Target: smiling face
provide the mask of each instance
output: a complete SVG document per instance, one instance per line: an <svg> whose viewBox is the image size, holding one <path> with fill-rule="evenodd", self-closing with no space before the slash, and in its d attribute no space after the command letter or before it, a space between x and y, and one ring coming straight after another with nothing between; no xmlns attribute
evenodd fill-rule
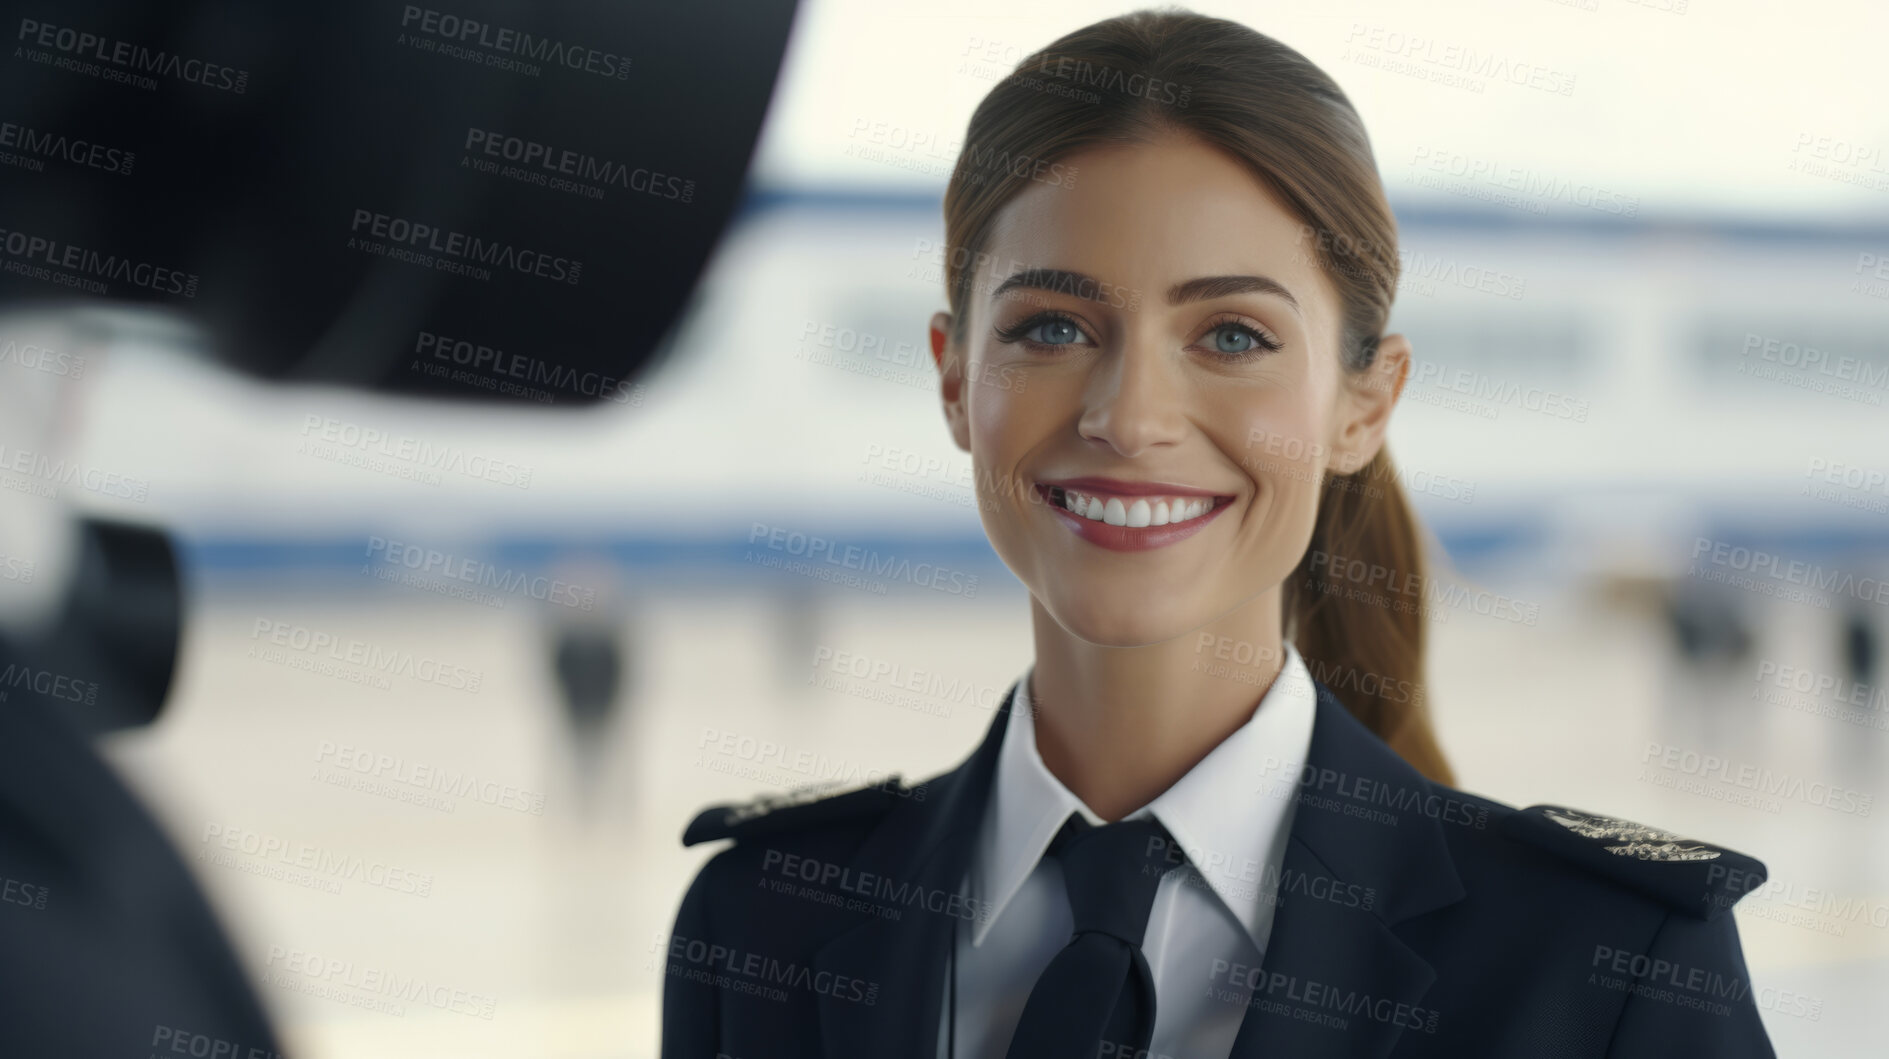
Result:
<svg viewBox="0 0 1889 1059"><path fill-rule="evenodd" d="M1170 640L1248 605L1268 607L1277 622L1279 583L1298 565L1311 537L1325 474L1355 471L1377 452L1409 358L1399 336L1381 341L1376 365L1354 376L1343 371L1338 352L1342 310L1300 222L1260 180L1231 157L1193 137L1169 133L1151 143L1094 148L1064 160L1083 174L1071 187L1031 184L998 212L965 301L961 345L946 313L932 319L946 416L957 445L971 453L984 527L998 555L1062 627L1090 644L1133 646Z"/></svg>

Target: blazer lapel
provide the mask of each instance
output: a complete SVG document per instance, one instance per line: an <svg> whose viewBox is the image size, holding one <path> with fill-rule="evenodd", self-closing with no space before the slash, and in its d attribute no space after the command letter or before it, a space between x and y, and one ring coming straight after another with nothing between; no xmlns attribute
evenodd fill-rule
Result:
<svg viewBox="0 0 1889 1059"><path fill-rule="evenodd" d="M838 989L821 993L819 1003L821 1054L829 1059L879 1055L932 1059L936 1052L947 966L960 906L950 898L958 893L982 818L1016 685L1012 685L978 748L962 765L926 784L928 798L900 803L870 834L850 865L855 872L877 875L882 903L899 909L897 918L874 916L836 936L815 952L815 970L866 981L867 1001L859 1002Z"/></svg>
<svg viewBox="0 0 1889 1059"><path fill-rule="evenodd" d="M1443 834L1436 788L1354 719L1324 684L1317 685L1317 715L1282 868L1276 913L1259 972L1246 979L1252 990L1231 1059L1297 1059L1314 1056L1387 1057L1405 1031L1433 1032L1436 1015L1421 1004L1436 975L1433 967L1392 930L1397 923L1462 899L1464 892Z"/></svg>

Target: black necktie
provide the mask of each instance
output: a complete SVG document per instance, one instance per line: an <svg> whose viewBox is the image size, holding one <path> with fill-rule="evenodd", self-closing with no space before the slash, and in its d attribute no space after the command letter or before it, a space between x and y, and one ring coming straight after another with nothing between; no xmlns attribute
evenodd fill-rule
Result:
<svg viewBox="0 0 1889 1059"><path fill-rule="evenodd" d="M1033 987L1005 1055L1009 1059L1093 1059L1099 1054L1134 1055L1148 1049L1156 1013L1153 976L1140 946L1161 876L1180 863L1168 833L1152 816L1095 827L1073 814L1049 849L1062 863L1065 885L1074 919L1072 940L1049 962Z"/></svg>

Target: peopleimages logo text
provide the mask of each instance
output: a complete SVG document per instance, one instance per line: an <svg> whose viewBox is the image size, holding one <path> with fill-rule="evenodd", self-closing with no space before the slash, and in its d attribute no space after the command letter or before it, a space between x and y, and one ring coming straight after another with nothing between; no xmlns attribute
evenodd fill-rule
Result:
<svg viewBox="0 0 1889 1059"><path fill-rule="evenodd" d="M128 41L116 40L86 31L22 18L16 40L74 57L141 74L157 75L239 94L244 93L249 79L247 71L196 58L189 58Z"/></svg>
<svg viewBox="0 0 1889 1059"><path fill-rule="evenodd" d="M628 57L529 33L415 5L404 5L400 27L408 32L421 33L460 45L475 46L493 52L516 56L613 79L627 79L632 63Z"/></svg>
<svg viewBox="0 0 1889 1059"><path fill-rule="evenodd" d="M581 278L582 262L434 226L358 207L353 214L350 230L357 235L367 235L403 246L476 262L480 264L576 285Z"/></svg>

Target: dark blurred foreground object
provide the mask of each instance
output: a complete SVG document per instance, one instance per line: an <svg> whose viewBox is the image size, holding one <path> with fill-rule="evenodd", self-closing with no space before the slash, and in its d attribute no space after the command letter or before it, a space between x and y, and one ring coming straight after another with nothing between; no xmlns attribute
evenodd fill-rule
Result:
<svg viewBox="0 0 1889 1059"><path fill-rule="evenodd" d="M627 403L679 318L737 201L790 29L794 0L722 4L330 0L306 4L65 0L31 5L0 2L8 38L0 72L0 313L102 303L153 306L188 317L208 339L200 353L253 377L391 393L558 404ZM152 820L87 743L87 734L150 719L167 693L181 619L174 562L160 536L91 526L57 627L9 632L0 642L0 668L24 682L0 698L0 1056L120 1057L179 1052L273 1059L278 1044L209 907Z"/></svg>
<svg viewBox="0 0 1889 1059"><path fill-rule="evenodd" d="M0 167L0 306L99 298L177 308L208 329L215 358L259 378L338 383L388 392L578 404L631 399L631 386L684 309L707 257L735 208L790 28L794 0L701 4L630 0L257 3L240 0L153 4L138 0L63 0L55 4L6 3L7 47L0 55L0 150L14 159Z"/></svg>
<svg viewBox="0 0 1889 1059"><path fill-rule="evenodd" d="M57 618L29 638L15 638L3 666L16 655L34 660L34 668L0 668L0 688L7 706L29 697L57 711L72 727L91 735L150 724L159 714L169 693L179 641L183 611L177 555L167 534L154 527L87 518L78 526L78 560Z"/></svg>
<svg viewBox="0 0 1889 1059"><path fill-rule="evenodd" d="M0 638L0 1053L9 1056L128 1056L164 1053L169 1045L225 1047L214 1054L270 1059L277 1051L272 1032L218 924L181 861L144 809L92 749L87 738L104 729L141 725L156 715L169 691L180 617L177 565L162 531L114 523L83 523L80 566L58 622L30 640Z"/></svg>

